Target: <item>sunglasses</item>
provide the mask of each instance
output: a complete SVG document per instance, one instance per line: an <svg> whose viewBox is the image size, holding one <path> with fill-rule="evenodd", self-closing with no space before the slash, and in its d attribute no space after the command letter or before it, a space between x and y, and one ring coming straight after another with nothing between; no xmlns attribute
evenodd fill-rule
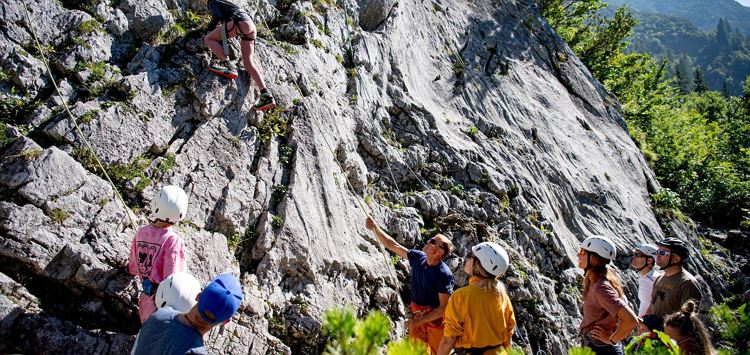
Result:
<svg viewBox="0 0 750 355"><path fill-rule="evenodd" d="M672 253L668 251L661 250L657 250L656 253L659 255L664 256L671 255Z"/></svg>

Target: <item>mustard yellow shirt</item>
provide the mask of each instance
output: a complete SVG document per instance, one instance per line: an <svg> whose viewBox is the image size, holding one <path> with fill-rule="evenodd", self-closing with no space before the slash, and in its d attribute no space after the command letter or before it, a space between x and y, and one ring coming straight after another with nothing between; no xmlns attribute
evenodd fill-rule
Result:
<svg viewBox="0 0 750 355"><path fill-rule="evenodd" d="M516 323L514 312L509 298L503 287L499 295L494 295L473 285L481 279L471 276L468 286L456 290L449 299L445 313L445 321L444 336L453 336L458 337L453 347L460 348L479 348L498 345L509 347Z"/></svg>

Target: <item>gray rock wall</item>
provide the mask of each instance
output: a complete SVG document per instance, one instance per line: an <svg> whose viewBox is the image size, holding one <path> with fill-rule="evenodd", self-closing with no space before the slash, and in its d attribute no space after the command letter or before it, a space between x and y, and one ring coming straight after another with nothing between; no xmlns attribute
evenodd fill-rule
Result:
<svg viewBox="0 0 750 355"><path fill-rule="evenodd" d="M135 303L138 283L126 273L127 252L135 230L83 140L89 141L140 224L146 223L149 201L162 184L177 184L187 191L191 202L187 218L177 228L187 242L190 270L205 284L213 275L227 271L241 273L246 296L242 308L223 335L212 333L207 342L216 351L232 353L317 353L322 349L321 320L325 309L349 304L361 314L376 308L387 312L395 323L394 337L402 336L409 269L404 261L392 262L363 224L369 213L405 246L419 248L429 235L440 230L457 244L456 256L447 261L462 284L461 258L472 244L491 239L508 247L514 264L505 279L520 323L513 341L530 350L559 354L576 342L580 313L580 277L574 265L579 241L593 233L610 236L625 255L636 242L661 238L665 233L650 208L649 193L657 183L628 134L616 101L591 75L526 1L449 1L247 2L240 4L255 16L259 30L256 58L282 109L257 116L251 109L257 93L244 71L235 82L216 77L206 70L211 55L200 39L205 30L186 27L188 9L205 18L200 2L155 0L110 2L37 1L29 4L35 30L48 48L53 72L82 130L78 133L53 94L18 1L1 0L2 103L22 101L22 109L7 110L0 160L0 262L1 352L126 353L139 326ZM700 258L691 266L708 275L715 269ZM694 233L677 225L665 230L695 240ZM625 272L629 295L634 295L633 274ZM709 280L717 293L727 287ZM231 44L236 59L240 46Z"/></svg>

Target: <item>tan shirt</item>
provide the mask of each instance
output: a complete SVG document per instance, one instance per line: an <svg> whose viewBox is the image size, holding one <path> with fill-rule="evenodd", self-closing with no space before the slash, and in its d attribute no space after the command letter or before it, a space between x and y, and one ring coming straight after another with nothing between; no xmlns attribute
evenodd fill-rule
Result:
<svg viewBox="0 0 750 355"><path fill-rule="evenodd" d="M599 326L609 333L614 331L618 323L616 316L621 308L626 307L626 303L618 294L616 289L604 278L601 278L590 285L587 298L583 305L583 320L580 327L580 331L583 335L589 333L595 326Z"/></svg>
<svg viewBox="0 0 750 355"><path fill-rule="evenodd" d="M671 276L661 276L654 282L649 313L654 314L663 318L679 310L686 301L693 299L700 302L702 295L697 281L693 275L683 269L681 272Z"/></svg>

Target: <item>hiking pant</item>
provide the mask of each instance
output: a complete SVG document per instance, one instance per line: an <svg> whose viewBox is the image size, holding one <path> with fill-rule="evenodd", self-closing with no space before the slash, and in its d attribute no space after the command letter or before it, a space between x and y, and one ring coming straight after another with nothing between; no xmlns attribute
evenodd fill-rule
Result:
<svg viewBox="0 0 750 355"><path fill-rule="evenodd" d="M410 327L409 332L410 338L420 341L428 345L428 353L434 353L436 354L443 336L443 317L420 325L415 327ZM410 303L410 311L414 314L426 314L432 311L434 309L429 306L419 306L414 303Z"/></svg>
<svg viewBox="0 0 750 355"><path fill-rule="evenodd" d="M602 343L586 334L582 335L582 347L589 347L597 355L624 355L624 351L623 347L621 343L619 343L612 345Z"/></svg>

